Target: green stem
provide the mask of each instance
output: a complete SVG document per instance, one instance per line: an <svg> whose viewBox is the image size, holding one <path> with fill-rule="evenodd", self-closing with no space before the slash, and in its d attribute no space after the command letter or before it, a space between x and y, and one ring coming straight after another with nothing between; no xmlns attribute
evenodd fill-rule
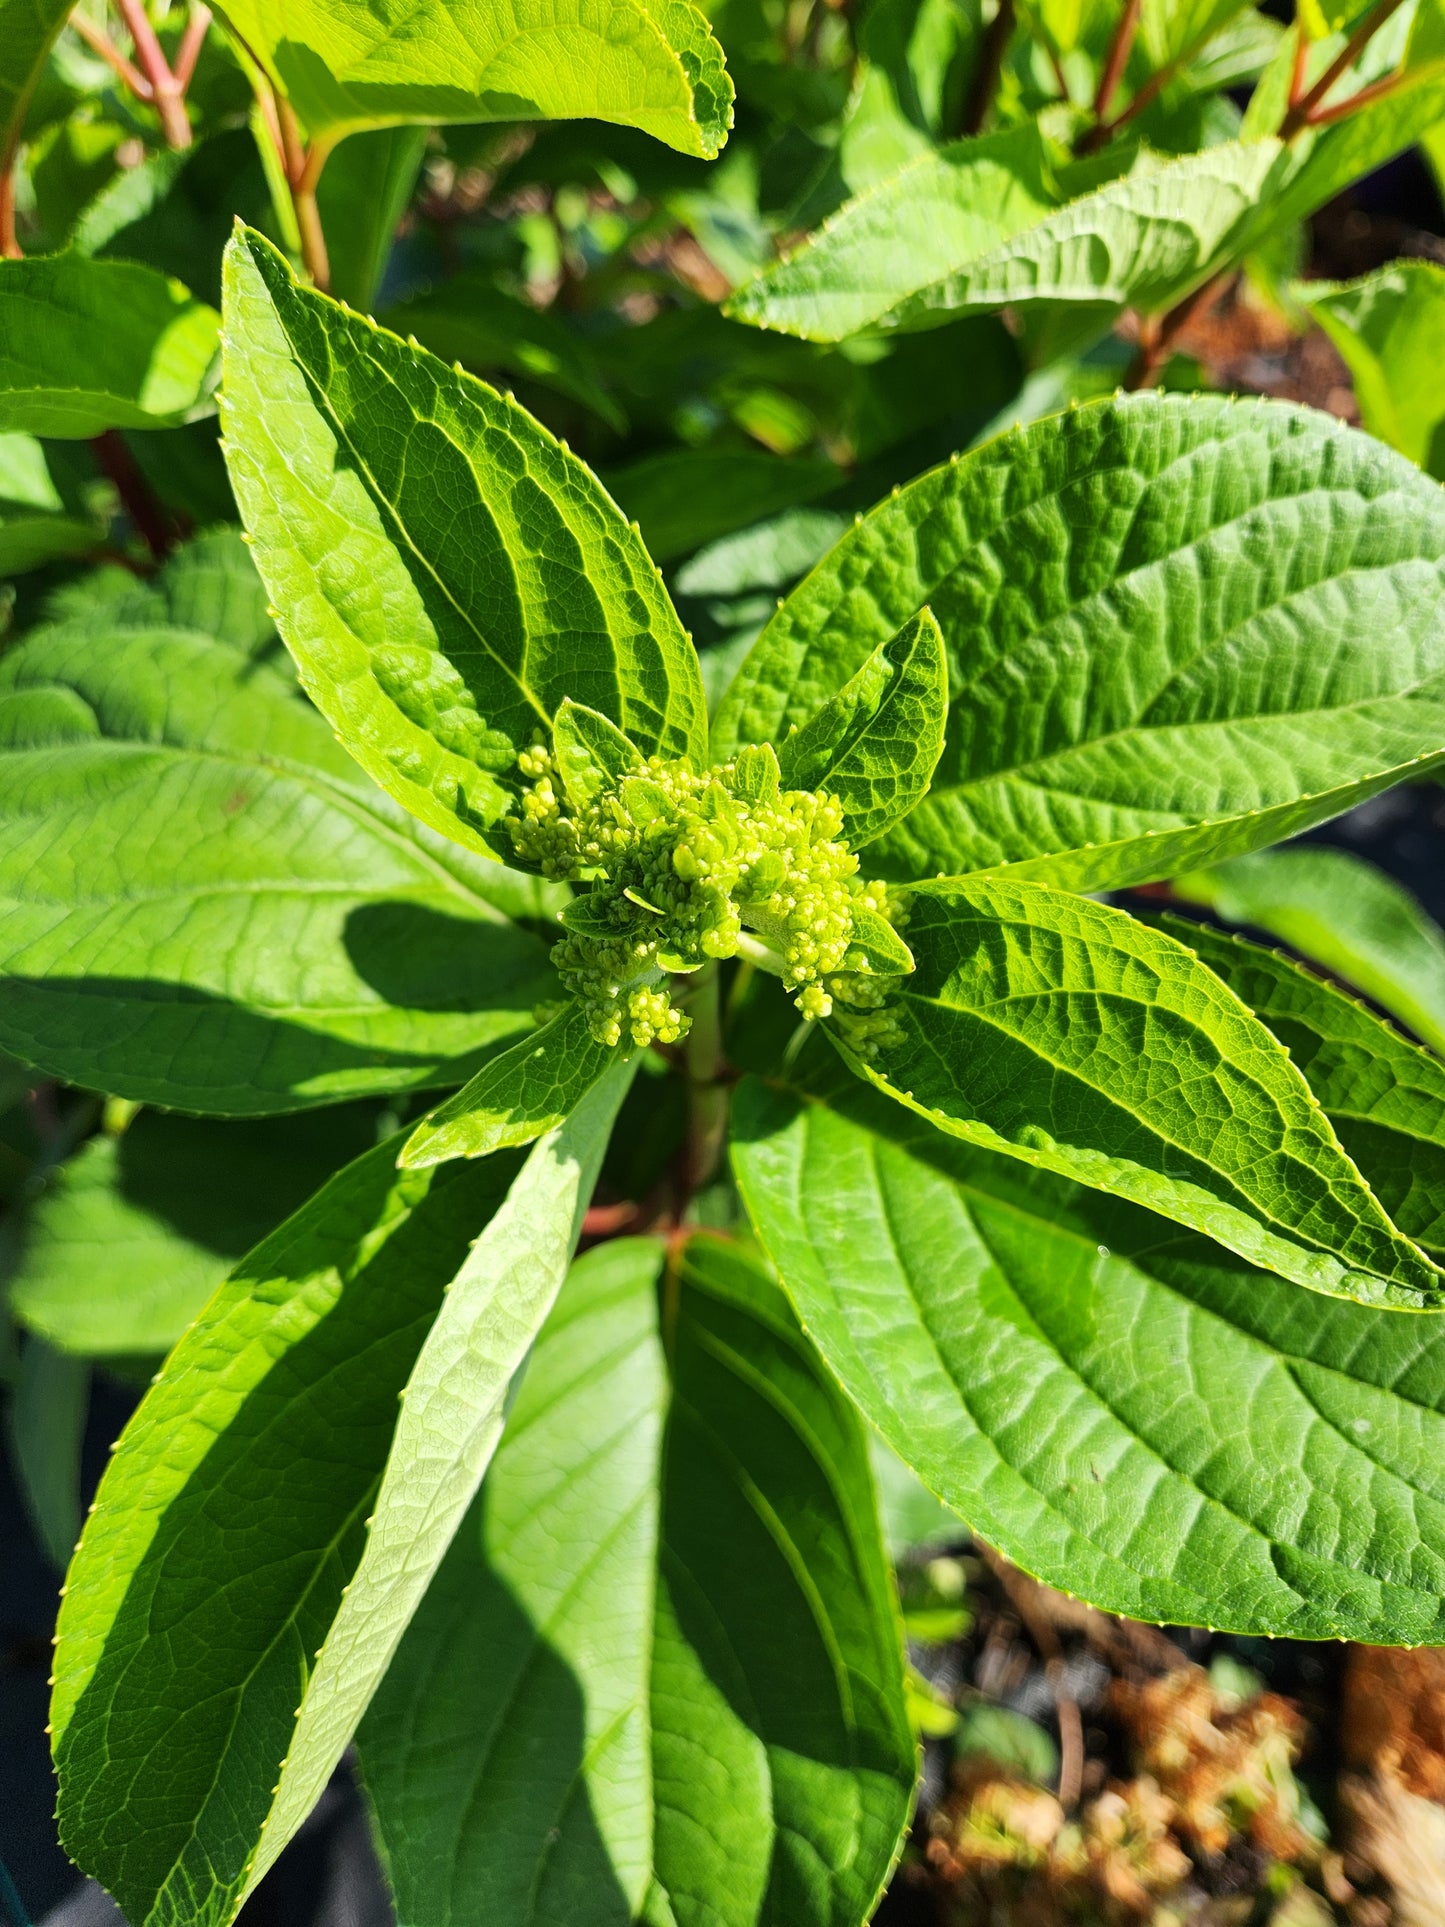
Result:
<svg viewBox="0 0 1445 1927"><path fill-rule="evenodd" d="M682 1166L686 1199L711 1182L719 1166L726 1135L729 1104L729 1087L722 1079L722 1031L718 966L710 962L694 975L686 1007L692 1023L682 1048L689 1106Z"/></svg>

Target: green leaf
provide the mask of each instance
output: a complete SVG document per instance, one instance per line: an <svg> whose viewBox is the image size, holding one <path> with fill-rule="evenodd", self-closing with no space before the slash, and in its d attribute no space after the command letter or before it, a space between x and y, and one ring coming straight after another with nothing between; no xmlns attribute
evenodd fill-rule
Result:
<svg viewBox="0 0 1445 1927"><path fill-rule="evenodd" d="M143 1111L119 1136L94 1136L52 1174L24 1221L21 1248L9 1277L9 1307L18 1321L63 1351L93 1357L141 1356L168 1352L239 1259L303 1203L334 1171L375 1141L376 1109L358 1106L263 1122L218 1123Z"/></svg>
<svg viewBox="0 0 1445 1927"><path fill-rule="evenodd" d="M1055 207L1056 197L1046 175L1046 150L1035 122L1015 128L953 143L910 162L846 204L791 254L740 289L723 309L732 318L816 341L839 341L871 327L892 325L931 289L1031 228Z"/></svg>
<svg viewBox="0 0 1445 1927"><path fill-rule="evenodd" d="M1184 901L1203 905L1227 922L1248 924L1270 934L1371 998L1439 1053L1445 1053L1445 936L1408 890L1363 860L1333 849L1299 848L1235 860L1212 871L1182 876L1173 885L1174 893Z"/></svg>
<svg viewBox="0 0 1445 1927"><path fill-rule="evenodd" d="M328 162L318 185L317 198L329 260L331 293L338 299L368 314L373 308L398 223L409 202L420 170L428 138L426 127L383 127L352 136Z"/></svg>
<svg viewBox="0 0 1445 1927"><path fill-rule="evenodd" d="M779 295L763 280L749 285L725 309L731 316L818 340L840 340L869 326L915 328L939 325L957 315L1011 307L1021 312L1061 303L1084 304L1106 313L1129 305L1150 314L1168 307L1237 253L1287 164L1276 142L1225 143L1159 165L1142 167L1058 209L1031 187L1007 203L1011 213L995 235L971 227L955 250L938 245L947 231L926 193L913 194L909 176L937 160L916 164L836 215L784 272L806 271L795 288L791 279ZM926 250L879 249L908 206L920 221L926 213L934 245Z"/></svg>
<svg viewBox="0 0 1445 1927"><path fill-rule="evenodd" d="M1028 1572L1106 1609L1146 1619L1302 1638L1436 1644L1445 1638L1445 1325L1305 1293L1142 1211L944 1137L823 1064L822 1103L805 1104L747 1081L736 1096L734 1157L750 1212L815 1343L868 1418L931 1488Z"/></svg>
<svg viewBox="0 0 1445 1927"><path fill-rule="evenodd" d="M1445 1306L1445 1278L1392 1224L1349 1161L1301 1075L1269 1031L1182 944L1115 909L1036 885L979 878L926 884L914 892L904 928L916 970L898 983L889 1007L894 1030L866 1063L848 1056L858 1073L945 1131L1146 1206L1309 1289L1388 1307L1422 1310Z"/></svg>
<svg viewBox="0 0 1445 1927"><path fill-rule="evenodd" d="M217 314L175 281L143 265L65 255L0 261L0 428L65 439L87 439L109 428L156 428L185 422L211 411L218 364Z"/></svg>
<svg viewBox="0 0 1445 1927"><path fill-rule="evenodd" d="M702 12L684 0L627 1L604 10L580 0L532 0L503 14L477 0L424 0L422 5L366 4L364 0L227 0L224 17L307 127L327 144L356 128L401 124L594 118L640 129L682 152L711 159L721 149L732 121L732 86Z"/></svg>
<svg viewBox="0 0 1445 1927"><path fill-rule="evenodd" d="M383 325L404 338L411 338L446 362L459 362L474 373L486 375L498 371L527 380L581 403L621 433L627 425L620 408L602 386L597 364L585 340L553 312L541 311L497 288L483 272L466 270L411 297L382 313Z"/></svg>
<svg viewBox="0 0 1445 1927"><path fill-rule="evenodd" d="M943 750L948 701L947 673L942 634L930 609L925 609L871 655L849 682L779 746L781 778L787 788L827 791L837 796L844 810L848 845L860 849L902 819L924 796Z"/></svg>
<svg viewBox="0 0 1445 1927"><path fill-rule="evenodd" d="M832 462L802 457L783 458L752 449L718 448L672 451L647 457L606 475L608 489L625 514L636 522L651 554L661 561L671 561L714 539L752 525L756 521L832 492L843 478Z"/></svg>
<svg viewBox="0 0 1445 1927"><path fill-rule="evenodd" d="M1346 1149L1395 1223L1437 1262L1445 1257L1445 1064L1402 1037L1367 1008L1294 962L1241 938L1168 916L1162 926L1190 948L1253 1010L1290 1052Z"/></svg>
<svg viewBox="0 0 1445 1927"><path fill-rule="evenodd" d="M697 660L647 554L587 469L517 406L296 283L281 256L256 234L241 230L227 250L225 415L231 476L282 631L311 695L365 771L431 828L480 851L516 793L515 757L543 731L567 695L610 716L643 751L706 760L706 715Z"/></svg>
<svg viewBox="0 0 1445 1927"><path fill-rule="evenodd" d="M539 1340L481 1498L399 1652L360 1736L363 1769L402 1920L483 1919L505 1927L549 1917L588 1927L638 1920L723 1927L853 1927L870 1916L906 1823L916 1759L903 1708L898 1632L861 1430L769 1279L736 1251L695 1238L670 1289L666 1362L655 1289L664 1254L656 1243L616 1242L579 1262Z"/></svg>
<svg viewBox="0 0 1445 1927"><path fill-rule="evenodd" d="M95 551L103 538L99 523L81 520L65 513L64 504L49 471L44 449L33 436L18 432L0 433L0 578Z"/></svg>
<svg viewBox="0 0 1445 1927"><path fill-rule="evenodd" d="M15 1476L34 1530L53 1566L64 1571L81 1532L81 1451L89 1406L90 1370L86 1362L67 1357L32 1335L21 1349L18 1373L7 1404L7 1438Z"/></svg>
<svg viewBox="0 0 1445 1927"><path fill-rule="evenodd" d="M562 1122L618 1055L614 1048L593 1041L583 1006L571 1002L539 1030L488 1063L469 1083L421 1122L408 1139L400 1160L407 1168L418 1168L458 1157L480 1158L502 1148L525 1145Z"/></svg>
<svg viewBox="0 0 1445 1927"><path fill-rule="evenodd" d="M0 972L0 1048L68 1081L165 1106L238 1115L304 1108L359 1094L451 1083L472 1073L486 1050L528 1028L533 1004L556 989L544 947L494 908L518 891L519 877L434 838L368 785L287 683L231 646L178 630L111 630L85 626L36 631L0 658Z"/></svg>
<svg viewBox="0 0 1445 1927"><path fill-rule="evenodd" d="M1017 875L1088 891L1159 878L1275 840L1338 813L1437 759L1445 747L1445 494L1404 460L1316 415L1277 403L1157 395L1120 396L1004 436L921 477L854 527L775 614L739 673L714 724L715 755L746 741L781 741L926 603L939 621L948 654L952 704L945 750L924 803L868 853L871 868L898 879L1015 865Z"/></svg>
<svg viewBox="0 0 1445 1927"><path fill-rule="evenodd" d="M1445 338L1445 267L1425 260L1400 260L1350 284L1300 284L1296 294L1324 328L1349 367L1366 429L1407 455L1437 479L1445 479L1445 391L1440 378L1440 344Z"/></svg>
<svg viewBox="0 0 1445 1927"><path fill-rule="evenodd" d="M42 73L52 43L71 11L71 0L0 0L0 166L7 174L13 166L29 103Z"/></svg>
<svg viewBox="0 0 1445 1927"><path fill-rule="evenodd" d="M586 808L603 789L616 785L630 771L641 767L642 759L629 739L601 713L567 699L559 707L553 721L553 756L568 797L577 808Z"/></svg>
<svg viewBox="0 0 1445 1927"><path fill-rule="evenodd" d="M63 1841L71 1855L113 1893L135 1927L168 1921L218 1927L233 1914L316 1661L359 1564L397 1421L397 1399L479 1227L501 1205L516 1159L453 1165L437 1173L398 1173L395 1138L349 1166L239 1267L177 1347L127 1428L107 1471L73 1565L59 1623L52 1715Z"/></svg>
<svg viewBox="0 0 1445 1927"><path fill-rule="evenodd" d="M501 1434L507 1392L555 1299L570 1263L615 1115L636 1068L636 1057L613 1065L561 1127L540 1140L455 1278L410 1376L364 1550L319 1654L242 1895L251 1893L323 1792L479 1486Z"/></svg>

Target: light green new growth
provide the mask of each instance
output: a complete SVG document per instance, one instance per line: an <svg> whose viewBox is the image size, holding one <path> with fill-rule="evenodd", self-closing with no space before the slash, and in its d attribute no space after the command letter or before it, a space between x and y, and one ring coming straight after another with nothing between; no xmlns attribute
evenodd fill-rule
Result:
<svg viewBox="0 0 1445 1927"><path fill-rule="evenodd" d="M568 933L552 954L564 984L584 1004L592 1037L606 1045L672 1043L686 1035L690 1020L660 984L662 973L685 973L742 951L797 991L796 1007L810 1020L832 1015L835 1001L851 1006L850 1042L866 1054L879 1021L886 978L911 968L911 957L889 924L885 886L858 877L858 859L843 841L843 807L831 793L782 789L777 757L769 745L745 747L732 759L700 774L687 759L637 758L613 774L575 768L559 728L558 759L540 744L522 753L517 767L530 784L509 827L517 858L548 877L590 882L592 887L561 914ZM762 937L761 944L744 936L745 925Z"/></svg>

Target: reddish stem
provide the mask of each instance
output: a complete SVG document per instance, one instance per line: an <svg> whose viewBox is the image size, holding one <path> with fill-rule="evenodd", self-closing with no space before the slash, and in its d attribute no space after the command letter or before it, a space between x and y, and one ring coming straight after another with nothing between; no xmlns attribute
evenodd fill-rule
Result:
<svg viewBox="0 0 1445 1927"><path fill-rule="evenodd" d="M1324 124L1314 113L1338 80L1354 63L1367 44L1402 4L1404 0L1381 0L1381 4L1366 18L1350 37L1341 52L1309 90L1291 104L1280 125L1279 138L1288 140L1308 126ZM1341 118L1332 110L1327 110L1331 118ZM1353 103L1346 103L1346 111L1353 111Z"/></svg>
<svg viewBox="0 0 1445 1927"><path fill-rule="evenodd" d="M210 7L203 4L195 4L192 9L186 30L179 47L174 67L175 80L183 93L189 86L213 16Z"/></svg>
<svg viewBox="0 0 1445 1927"><path fill-rule="evenodd" d="M71 18L70 25L87 46L110 66L129 90L139 99L148 102L153 99L153 90L149 82L139 70L119 49L104 30L96 26L78 11Z"/></svg>
<svg viewBox="0 0 1445 1927"><path fill-rule="evenodd" d="M1322 127L1345 119L1366 105L1395 91L1405 79L1404 72L1396 71L1360 89L1346 99L1329 107L1317 107L1310 112L1306 124L1311 128Z"/></svg>
<svg viewBox="0 0 1445 1927"><path fill-rule="evenodd" d="M193 135L184 101L184 91L170 67L144 6L144 0L116 0L117 7L131 36L138 64L150 85L166 143L173 149L184 149L192 144Z"/></svg>
<svg viewBox="0 0 1445 1927"><path fill-rule="evenodd" d="M1125 0L1124 8L1110 43L1094 99L1093 109L1096 122L1103 123L1106 119L1110 102L1121 80L1136 37L1142 11L1142 0Z"/></svg>
<svg viewBox="0 0 1445 1927"><path fill-rule="evenodd" d="M1166 359L1174 342L1185 327L1214 301L1233 277L1235 270L1231 269L1209 279L1154 324L1141 329L1140 347L1121 385L1127 390L1137 390L1147 385Z"/></svg>
<svg viewBox="0 0 1445 1927"><path fill-rule="evenodd" d="M982 129L995 91L1015 24L1014 0L999 0L998 10L987 31L978 69L971 85L964 113L961 132L966 135L975 135Z"/></svg>
<svg viewBox="0 0 1445 1927"><path fill-rule="evenodd" d="M120 433L109 428L93 439L92 445L101 469L117 490L124 509L156 561L163 561L174 544L174 531L163 509Z"/></svg>

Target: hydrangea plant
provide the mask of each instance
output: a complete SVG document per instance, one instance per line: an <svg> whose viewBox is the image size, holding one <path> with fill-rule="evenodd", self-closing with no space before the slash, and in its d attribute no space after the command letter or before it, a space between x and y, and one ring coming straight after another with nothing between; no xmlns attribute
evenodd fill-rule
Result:
<svg viewBox="0 0 1445 1927"><path fill-rule="evenodd" d="M1430 7L1286 37L1212 8L1141 13L1002 7L974 50L962 138L909 119L881 8L866 16L831 214L795 252L738 276L727 326L803 335L792 379L845 379L860 460L890 352L929 390L928 328L964 357L1021 341L1044 378L1131 308L1131 389L1061 406L1086 369L847 519L770 520L809 463L716 447L703 508L654 474L649 544L590 467L518 400L363 313L425 126L599 114L703 161L727 135L731 89L703 19L686 5L479 7L232 4L226 22L284 232L233 231L220 311L94 238L186 153L185 47L135 40L169 146L77 229L96 246L0 263L0 313L30 316L0 360L0 421L21 447L95 436L136 510L127 572L70 578L0 656L0 871L6 892L0 1049L109 1103L38 1207L11 1301L33 1338L87 1358L165 1357L117 1446L70 1568L56 1649L52 1721L63 1843L140 1927L224 1927L258 1886L352 1746L401 1922L861 1927L902 1850L919 1760L870 1454L880 1440L980 1536L1035 1575L1114 1612L1261 1635L1445 1643L1445 1075L1428 995L1404 1003L1389 962L1330 927L1338 879L1263 850L1445 763L1445 495L1403 452L1298 406L1147 389L1196 293L1234 263L1279 280L1278 232L1445 109ZM125 453L206 421L218 339L222 453L245 536L151 531ZM794 584L758 630L699 654L653 556L689 561L690 597ZM511 303L505 352L601 416L614 404L575 341ZM85 504L5 526L95 561ZM1365 332L1410 293L1329 293L1331 327ZM409 305L435 340L495 313L473 285L470 306ZM21 116L59 20L27 9ZM107 1296L82 1275L131 1240L136 1288ZM198 1217L228 1273L171 1274ZM1271 931L1332 966L1330 977L1220 923ZM745 405L775 441L785 417L769 375ZM1234 136L1177 147L1207 103ZM1400 1013L1428 1050L1338 985L1343 977ZM1226 96L1240 70L1259 78L1246 124ZM95 344L79 383L75 317Z"/></svg>

